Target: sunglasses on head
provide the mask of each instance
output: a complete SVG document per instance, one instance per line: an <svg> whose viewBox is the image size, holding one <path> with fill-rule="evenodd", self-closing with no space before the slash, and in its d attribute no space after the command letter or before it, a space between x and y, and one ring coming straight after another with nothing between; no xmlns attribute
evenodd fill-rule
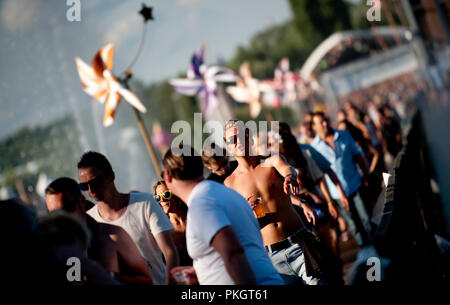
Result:
<svg viewBox="0 0 450 305"><path fill-rule="evenodd" d="M161 193L154 196L155 199L158 203L163 199L167 200L171 198L172 196L171 192L172 191L169 190L165 191Z"/></svg>
<svg viewBox="0 0 450 305"><path fill-rule="evenodd" d="M89 186L92 188L96 188L100 186L103 180L104 175L100 175L96 177L87 182L81 183L78 184L79 189L83 191L87 191L89 190Z"/></svg>

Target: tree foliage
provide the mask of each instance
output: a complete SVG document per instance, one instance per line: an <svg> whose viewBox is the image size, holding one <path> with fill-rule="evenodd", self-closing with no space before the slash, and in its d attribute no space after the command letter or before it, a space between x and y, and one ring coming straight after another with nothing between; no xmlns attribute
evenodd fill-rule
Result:
<svg viewBox="0 0 450 305"><path fill-rule="evenodd" d="M299 33L302 38L311 43L314 47L333 33L337 31L347 30L351 28L349 10L349 6L344 0L288 0L294 17L294 22Z"/></svg>

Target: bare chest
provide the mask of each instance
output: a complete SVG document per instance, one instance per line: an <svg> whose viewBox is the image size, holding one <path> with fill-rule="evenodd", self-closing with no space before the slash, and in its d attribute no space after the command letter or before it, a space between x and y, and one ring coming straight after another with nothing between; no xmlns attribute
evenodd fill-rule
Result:
<svg viewBox="0 0 450 305"><path fill-rule="evenodd" d="M271 193L276 190L279 183L279 178L276 172L273 168L269 168L259 166L250 172L238 172L233 175L233 180L230 186L241 194L246 199L252 196L257 195L264 198L269 198Z"/></svg>

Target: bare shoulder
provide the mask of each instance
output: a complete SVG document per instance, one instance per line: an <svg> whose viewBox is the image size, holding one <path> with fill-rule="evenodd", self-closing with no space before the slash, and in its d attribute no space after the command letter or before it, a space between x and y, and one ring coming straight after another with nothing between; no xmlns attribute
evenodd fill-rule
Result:
<svg viewBox="0 0 450 305"><path fill-rule="evenodd" d="M273 153L268 157L262 160L261 164L269 164L273 166L279 162L286 162L286 160L283 156L283 155L277 153Z"/></svg>
<svg viewBox="0 0 450 305"><path fill-rule="evenodd" d="M224 181L225 182L223 182L225 186L230 187L234 184L235 178L235 171L227 177Z"/></svg>
<svg viewBox="0 0 450 305"><path fill-rule="evenodd" d="M272 154L272 155L268 157L261 160L261 163L259 167L264 168L276 168L278 169L282 167L289 166L290 166L288 162L285 157L281 154Z"/></svg>
<svg viewBox="0 0 450 305"><path fill-rule="evenodd" d="M127 233L123 228L122 228L118 226L104 223L99 223L99 230L106 236L107 236L114 241L121 240L125 237L126 239Z"/></svg>

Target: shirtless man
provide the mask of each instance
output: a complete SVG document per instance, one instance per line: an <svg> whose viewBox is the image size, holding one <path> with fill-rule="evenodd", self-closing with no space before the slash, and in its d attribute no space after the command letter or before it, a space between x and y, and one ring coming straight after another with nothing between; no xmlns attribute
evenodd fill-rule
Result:
<svg viewBox="0 0 450 305"><path fill-rule="evenodd" d="M301 205L308 221L315 221L314 213L306 204L300 201L297 195L299 187L296 178L296 171L279 155L273 155L265 159L260 156L251 156L250 151L252 144L248 129L244 130L238 121L232 120L225 125L225 139L228 151L235 156L238 162L238 166L232 174L224 181L225 185L235 190L248 200L252 198L260 198L265 212L265 216L258 218L260 225L263 242L274 266L287 284L294 284L300 281L308 285L325 284L325 280L306 275L305 261L302 249L298 243L298 238L301 237L300 233L306 230L301 219L291 204ZM251 199L250 205L254 204Z"/></svg>
<svg viewBox="0 0 450 305"><path fill-rule="evenodd" d="M91 244L88 248L88 257L96 261L106 270L113 274L119 281L130 284L133 283L152 284L152 280L146 265L133 241L127 233L120 227L107 224L97 223L93 218L86 214L86 199L78 188L78 184L72 179L63 177L55 180L46 188L46 204L49 211L63 210L80 218L87 226L91 232L92 236Z"/></svg>

